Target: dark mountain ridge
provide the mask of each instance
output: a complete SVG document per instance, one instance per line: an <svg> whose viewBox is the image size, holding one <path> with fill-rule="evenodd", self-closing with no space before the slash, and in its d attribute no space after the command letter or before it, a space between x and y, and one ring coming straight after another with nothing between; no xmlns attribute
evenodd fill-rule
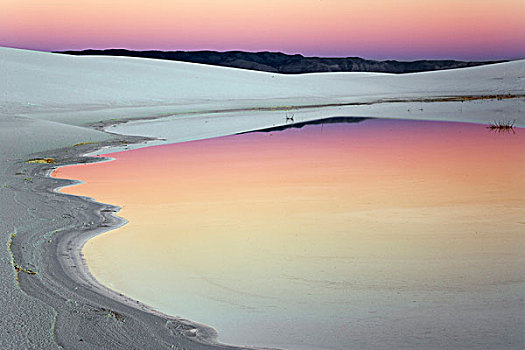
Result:
<svg viewBox="0 0 525 350"><path fill-rule="evenodd" d="M370 60L357 57L335 58L306 57L299 54L292 55L276 52L254 52L232 51L223 52L209 51L137 51L122 49L107 49L104 50L62 51L57 53L76 55L93 55L122 56L179 61L245 69L277 73L292 74L322 72L372 72L395 73L408 73L470 67L503 62L506 61L487 61L479 62L448 60L428 60L406 61L387 60L383 61Z"/></svg>

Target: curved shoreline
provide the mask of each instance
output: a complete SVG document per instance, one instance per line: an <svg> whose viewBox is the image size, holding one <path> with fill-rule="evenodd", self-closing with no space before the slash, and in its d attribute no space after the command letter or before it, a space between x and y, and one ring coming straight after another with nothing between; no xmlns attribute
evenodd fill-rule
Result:
<svg viewBox="0 0 525 350"><path fill-rule="evenodd" d="M119 135L106 132L111 141L59 149L45 153L33 154L34 158L53 157L57 162L53 164L39 164L25 165L29 170L28 175L34 178L26 195L47 204L54 202L50 209L62 220L53 219L43 229L47 232L42 235L42 230L34 228L12 238L9 246L17 274L19 286L28 295L40 300L55 310L53 324L49 334L58 348L91 349L97 348L130 349L237 349L240 348L217 342L217 332L211 327L168 315L140 302L108 288L93 278L82 255L82 247L91 238L124 225L127 221L114 214L121 209L116 206L97 202L91 198L71 195L58 192L60 188L76 184L80 181L51 177L51 173L59 167L85 163L106 162L109 158L85 156L107 146L121 146L123 142L137 144L149 139L142 137ZM22 166L23 160L10 165L13 173ZM242 347L252 349L262 349L254 347Z"/></svg>
<svg viewBox="0 0 525 350"><path fill-rule="evenodd" d="M62 166L103 161L108 159L83 156L101 148L121 143L123 138L128 143L144 142L145 138L124 136L112 141L78 147L73 155L68 149L60 149L44 154L36 154L35 158L51 155L59 161L55 164L40 164L30 167L28 174L34 178L32 189L44 203L53 202L56 214L62 215L62 228L52 230L41 236L40 230L19 234L10 245L13 261L22 267L31 266L17 272L18 284L25 293L44 302L55 310L54 322L51 336L59 348L91 349L96 348L128 349L138 348L159 349L188 348L197 349L239 349L217 342L217 333L213 328L166 314L104 286L92 276L82 254L82 246L91 238L124 225L126 221L114 214L121 208L108 204L100 203L90 198L58 193L59 188L76 184L79 182L51 177L52 171ZM29 254L26 247L35 248ZM35 271L36 276L25 272Z"/></svg>
<svg viewBox="0 0 525 350"><path fill-rule="evenodd" d="M125 119L134 120L173 116L180 117L174 130L162 129L169 135L153 134L174 141L185 141L283 124L285 111L301 107L301 119L311 119L326 115L448 120L490 123L495 118L516 119L516 126L525 126L523 98L497 100L510 94L523 95L525 60L467 69L402 75L338 74L315 74L293 77L175 62L164 62L132 59L94 58L87 60L53 54L0 47L0 60L5 73L5 88L0 96L0 145L0 228L4 242L4 250L0 251L0 275L5 283L0 286L2 302L2 326L0 330L0 349L108 348L121 349L191 348L195 349L228 348L219 344L213 345L183 336L191 328L150 313L100 294L94 287L69 276L69 269L77 270L77 260L65 258L75 255L75 246L66 244L58 252L58 242L70 234L109 229L109 206L54 192L54 188L73 182L46 177L45 172L57 166L91 160L81 155L100 147L138 141L142 139L101 132L101 128ZM475 100L431 102L432 96L474 96ZM25 164L29 158L56 157L57 164ZM130 125L121 133L145 135L144 130ZM419 102L405 102L408 98Z"/></svg>

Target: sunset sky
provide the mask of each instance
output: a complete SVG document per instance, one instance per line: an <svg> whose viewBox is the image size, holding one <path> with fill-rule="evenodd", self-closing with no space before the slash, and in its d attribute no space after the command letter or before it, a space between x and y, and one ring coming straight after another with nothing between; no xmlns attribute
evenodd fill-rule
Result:
<svg viewBox="0 0 525 350"><path fill-rule="evenodd" d="M57 0L1 0L0 5L0 46L52 51L58 50L94 48L118 48L174 50L214 50L277 51L315 56L357 56L379 59L453 58L458 59L512 59L525 57L525 1L520 0L250 0Z"/></svg>

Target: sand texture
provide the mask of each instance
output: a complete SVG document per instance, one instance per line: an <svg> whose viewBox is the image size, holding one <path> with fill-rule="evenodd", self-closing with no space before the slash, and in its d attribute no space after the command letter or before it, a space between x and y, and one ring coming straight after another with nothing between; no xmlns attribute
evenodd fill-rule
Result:
<svg viewBox="0 0 525 350"><path fill-rule="evenodd" d="M86 199L56 193L55 189L71 182L48 177L49 172L56 166L94 161L82 155L107 146L117 150L132 144L144 145L145 137L164 138L160 143L206 138L285 124L285 113L294 113L295 122L329 116L377 116L480 122L503 118L514 119L517 126L525 126L525 61L448 71L402 75L350 73L316 74L289 76L175 62L152 61L145 59L102 57L76 57L4 48L0 48L0 235L5 248L0 250L0 294L1 302L0 349L188 349L227 348L213 343L214 333L212 329L158 313L145 305L116 294L98 283L90 276L80 254L80 249L87 239L124 223L114 215L118 208ZM121 124L124 119L167 118ZM40 162L26 163L35 159L48 159Z"/></svg>

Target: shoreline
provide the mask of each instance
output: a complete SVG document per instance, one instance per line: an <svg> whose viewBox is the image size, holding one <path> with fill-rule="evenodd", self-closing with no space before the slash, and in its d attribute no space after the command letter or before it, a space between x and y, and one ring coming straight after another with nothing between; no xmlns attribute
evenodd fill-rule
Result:
<svg viewBox="0 0 525 350"><path fill-rule="evenodd" d="M14 262L23 268L16 273L17 284L26 294L43 301L53 307L56 311L52 336L59 348L78 348L109 347L117 349L145 348L156 349L183 348L187 346L199 349L239 349L239 347L222 344L217 341L217 332L211 327L165 314L149 306L115 291L98 282L91 274L82 254L82 248L89 239L124 225L126 220L115 215L121 208L110 204L100 203L91 198L74 196L58 192L61 188L77 184L78 181L55 178L51 176L52 172L59 167L107 160L109 158L84 156L105 147L119 145L123 139L128 143L141 143L149 139L130 136L120 136L122 140L112 141L78 147L73 155L68 149L60 149L42 154L35 154L33 158L52 157L60 161L53 164L38 164L31 167L27 174L33 178L33 193L45 200L53 197L57 211L65 218L71 218L73 222L64 228L51 231L44 243L38 232L23 232L12 237L9 247ZM30 255L41 255L36 259L39 263L28 262L23 251L26 246L35 246L38 241L41 247ZM71 323L78 323L82 327L79 318L90 321L90 326L70 332ZM118 333L108 334L103 325L119 329ZM90 335L95 335L103 343L97 344L90 342ZM80 206L70 211L63 204ZM40 280L36 276L42 275L44 279ZM13 164L18 168L19 164Z"/></svg>
<svg viewBox="0 0 525 350"><path fill-rule="evenodd" d="M146 305L146 307L143 311L147 312L151 312L156 313L156 310L154 309L148 308ZM190 336L192 335L191 331L185 336ZM126 300L129 299L124 296L120 295ZM87 238L83 241L85 242L88 239L91 237L86 237ZM130 299L129 301L132 303L133 303L133 300ZM213 338L213 335L210 335L211 338L208 339L211 339ZM109 295L110 298L112 298L112 295ZM118 294L117 296L116 295L117 299L119 298ZM106 213L109 215L111 215L111 213ZM163 316L162 313L160 316L162 317ZM132 307L135 305L131 304ZM92 278L92 276L87 276L90 277ZM111 290L108 291L112 292ZM166 315L164 315L164 316L168 316ZM89 275L89 270L88 273ZM115 294L114 292L113 295ZM108 289L107 287L106 289ZM87 267L86 268L87 270Z"/></svg>
<svg viewBox="0 0 525 350"><path fill-rule="evenodd" d="M11 165L13 174L22 167L28 168L27 176L33 179L29 195L33 194L45 202L50 198L57 204L53 207L67 219L47 235L57 237L43 246L37 229L18 236L10 245L10 252L17 265L46 276L46 281L35 281L35 276L19 271L17 275L20 288L28 295L42 301L53 308L56 314L52 329L54 341L59 347L85 349L111 347L117 349L128 349L140 344L139 348L159 349L179 348L188 346L192 349L237 349L242 348L217 342L218 332L209 326L168 315L105 286L92 276L82 254L82 248L89 239L124 225L126 221L116 215L120 208L110 204L100 203L91 198L79 197L58 192L60 188L77 184L77 181L54 178L50 175L57 168L71 165L107 161L107 157L94 157L95 153L112 146L116 151L125 147L148 147L158 144L159 138L126 135L106 130L113 125L126 125L128 119L102 121L95 125L90 125L86 128L102 132L109 138L105 141L82 143L69 147L31 154L27 159L52 158L57 162L52 164L27 164L21 160ZM39 265L29 261L18 247L39 246L31 255L38 255ZM77 321L78 333L69 331L72 314ZM133 121L164 121L170 119L153 117ZM298 119L294 124L303 124L311 121L307 117ZM101 344L90 343L89 337L98 338ZM69 210L65 207L73 203L78 207ZM168 143L176 143L185 141L169 140ZM264 130L254 126L253 131ZM282 126L291 126L281 121ZM106 322L94 322L93 317L99 321ZM105 330L109 326L110 334ZM149 141L151 145L143 145ZM249 349L264 349L255 347Z"/></svg>
<svg viewBox="0 0 525 350"><path fill-rule="evenodd" d="M162 114L155 116L145 116L137 118L132 117L115 120L104 120L88 124L87 127L100 131L116 135L123 135L112 133L106 129L111 126L123 124L131 122L144 122L160 120L179 116L184 117L195 115L214 115L231 113L254 112L297 112L334 107L349 107L372 106L388 105L392 104L397 105L415 103L439 103L485 101L525 100L525 94L521 93L509 93L504 95L496 94L491 95L485 94L461 95L454 96L452 95L442 95L430 96L419 98L414 97L410 98L384 98L367 101L349 102L343 102L324 104L312 104L281 106L267 107L253 107L249 108L245 107L220 109L189 112L187 111L183 112ZM375 115L367 116L358 114L349 118L379 118ZM479 121L472 121L475 123L481 122ZM331 117L323 117L322 119Z"/></svg>
<svg viewBox="0 0 525 350"><path fill-rule="evenodd" d="M132 134L155 137L157 144L190 141L285 124L284 113L302 106L296 122L328 116L378 117L487 123L500 118L516 119L516 127L525 125L522 112L525 100L521 97L498 100L507 93L524 95L523 74L525 60L479 68L394 76L387 75L317 74L295 77L222 69L199 65L144 60L97 58L86 60L46 53L0 48L0 58L8 74L0 105L0 131L2 150L0 154L0 230L3 234L5 249L0 255L0 274L5 282L0 288L4 314L0 335L0 349L108 348L125 349L189 348L194 349L235 348L210 342L210 338L196 339L192 325L144 310L132 303L116 301L102 294L77 271L81 265L81 238L108 230L119 223L112 213L117 207L59 193L55 189L75 182L48 177L48 172L61 165L96 161L84 155L107 146L118 146L122 149L140 147L144 138ZM461 101L431 101L432 96L482 96L491 97ZM28 159L55 158L55 164L27 164ZM157 118L152 129L134 122ZM101 131L107 126L129 121L130 123ZM359 103L389 99L380 104ZM130 79L143 84L129 84Z"/></svg>
<svg viewBox="0 0 525 350"><path fill-rule="evenodd" d="M45 202L51 198L57 204L53 207L63 216L72 218L68 226L64 222L56 229L46 236L47 244L43 244L38 230L16 236L9 248L14 261L23 268L17 272L18 284L25 293L52 306L56 311L53 333L54 340L59 347L85 349L110 347L117 349L140 348L157 349L184 348L188 346L193 349L266 349L261 347L240 347L223 344L217 341L218 334L212 327L166 314L105 286L94 278L82 254L82 248L89 239L124 225L127 221L115 214L121 209L117 206L98 202L91 198L71 195L58 192L62 188L78 184L77 180L60 179L50 176L57 168L78 164L110 161L108 157L88 156L107 147L142 144L153 139L147 137L129 136L103 131L111 137L108 141L92 143L35 154L30 159L50 157L58 162L51 164L32 164L25 175L34 179L31 193L39 197ZM25 246L39 246L34 243L39 242L40 248L31 253L39 255L40 265L28 261L21 249ZM79 333L69 331L70 322L78 321ZM37 281L35 276L25 272L34 271L45 276L45 280ZM91 343L89 334L103 340L101 344ZM22 164L20 160L11 166L18 170ZM118 124L126 121L113 121L107 124ZM309 121L298 121L297 124L307 124ZM111 332L101 329L109 326ZM130 338L132 333L138 338Z"/></svg>

